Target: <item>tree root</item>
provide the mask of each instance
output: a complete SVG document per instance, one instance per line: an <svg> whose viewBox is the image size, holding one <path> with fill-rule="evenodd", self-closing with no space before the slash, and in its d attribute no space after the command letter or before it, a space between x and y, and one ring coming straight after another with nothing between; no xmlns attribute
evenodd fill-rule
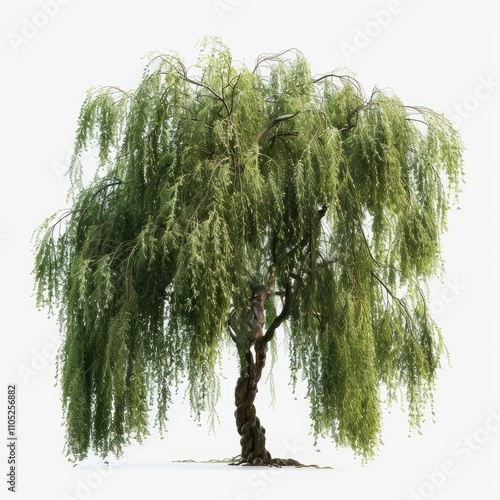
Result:
<svg viewBox="0 0 500 500"><path fill-rule="evenodd" d="M328 469L332 469L332 467L326 466L321 466L314 464L303 464L294 459L290 459L274 458L267 462L263 461L259 456L250 462L242 459L228 464L232 466L262 466L275 467L280 468L288 466L292 466L296 468L307 468Z"/></svg>
<svg viewBox="0 0 500 500"><path fill-rule="evenodd" d="M287 466L292 466L296 468L306 468L329 469L333 469L333 467L325 466L321 466L313 464L303 464L293 459L287 459L275 458L266 463L260 458L255 458L251 463L245 460L244 461L240 455L229 459L213 459L205 461L197 461L189 459L185 460L176 460L175 463L202 463L211 464L215 463L226 464L232 466L264 466L281 468Z"/></svg>

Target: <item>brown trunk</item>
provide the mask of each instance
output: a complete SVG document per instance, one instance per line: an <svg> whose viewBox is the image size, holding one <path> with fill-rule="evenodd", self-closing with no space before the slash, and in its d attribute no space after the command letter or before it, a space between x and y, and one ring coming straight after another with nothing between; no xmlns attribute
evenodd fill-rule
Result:
<svg viewBox="0 0 500 500"><path fill-rule="evenodd" d="M260 379L265 362L267 349L267 343L260 337L255 344L255 361L250 348L246 354L246 360L247 364L245 376L240 376L238 380L235 392L235 399L236 409L235 414L238 433L240 434L241 453L242 461L254 465L268 465L271 461L271 454L266 450L265 443L265 430L256 414L254 403L258 388L257 386Z"/></svg>
<svg viewBox="0 0 500 500"><path fill-rule="evenodd" d="M265 362L268 347L263 335L263 329L265 321L264 312L264 304L267 297L269 288L274 285L274 281L271 277L268 290L254 289L248 312L237 328L240 334L239 343L239 348L241 367L241 375L238 380L235 392L235 401L236 409L235 414L238 433L240 434L241 454L243 462L256 465L269 464L271 459L270 453L265 449L265 430L256 414L254 403ZM252 345L255 352L255 359L252 353Z"/></svg>
<svg viewBox="0 0 500 500"><path fill-rule="evenodd" d="M237 347L240 356L241 372L235 390L236 420L237 430L240 436L241 452L241 463L253 465L273 465L278 466L289 465L300 466L299 462L292 459L272 459L266 448L265 430L256 414L254 403L265 362L268 348L268 343L272 338L276 330L286 317L288 310L290 291L290 284L288 279L285 288L285 299L282 312L274 320L264 336L263 331L265 322L264 311L264 303L269 296L274 295L274 267L271 267L266 290L263 286L252 288L252 298L249 303L249 311L238 318L232 315L229 320L229 325L231 336Z"/></svg>

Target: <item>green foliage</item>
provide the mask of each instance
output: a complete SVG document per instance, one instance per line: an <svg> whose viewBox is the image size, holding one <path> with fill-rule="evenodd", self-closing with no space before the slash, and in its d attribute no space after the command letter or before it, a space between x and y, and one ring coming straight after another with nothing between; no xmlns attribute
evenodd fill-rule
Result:
<svg viewBox="0 0 500 500"><path fill-rule="evenodd" d="M126 93L115 87L98 89L87 96L80 115L71 170L73 209L44 223L39 233L35 270L38 306L58 307L65 340L60 356L62 395L66 421L68 454L82 460L91 448L100 454L119 453L131 437L141 440L148 432L148 415L154 402L160 429L165 425L172 392L185 379L194 416L215 407L218 392L217 365L228 335L227 324L231 312L247 308L252 283L267 283L269 268L275 267L277 293L288 283L291 288L287 330L293 381L300 372L307 382L314 435L327 435L369 459L380 442L382 391L395 400L401 387L405 389L412 423L417 426L431 392L444 347L438 328L429 314L426 282L440 270L440 234L445 231L450 192L457 192L462 172L460 139L446 118L427 109L406 107L393 94L376 89L368 98L353 77L332 74L314 79L302 54L261 57L254 71L233 63L229 50L218 41L206 45L192 76L177 55L158 55L149 62L137 91ZM83 151L96 147L100 166L93 183L83 187L80 160ZM266 302L267 325L281 308L278 294Z"/></svg>

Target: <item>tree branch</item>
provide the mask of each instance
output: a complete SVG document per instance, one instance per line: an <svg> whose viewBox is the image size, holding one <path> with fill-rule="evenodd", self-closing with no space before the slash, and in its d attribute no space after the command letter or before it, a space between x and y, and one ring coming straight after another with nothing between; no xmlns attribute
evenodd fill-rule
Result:
<svg viewBox="0 0 500 500"><path fill-rule="evenodd" d="M237 344L238 335L240 335L240 331L238 327L232 323L234 322L233 321L235 310L234 310L230 313L227 324L229 333L234 343Z"/></svg>
<svg viewBox="0 0 500 500"><path fill-rule="evenodd" d="M89 210L92 204L98 195L103 191L110 187L122 184L123 181L119 180L114 180L104 185L97 189L97 190L93 195L87 205L82 211L79 217L78 222L78 228L80 227L80 223Z"/></svg>
<svg viewBox="0 0 500 500"><path fill-rule="evenodd" d="M339 75L334 73L330 73L318 77L313 80L313 85L329 78L336 78L340 80L344 85L344 81L348 82L355 87L358 93L358 97L362 98L364 94L364 90L360 83L355 78L348 75Z"/></svg>
<svg viewBox="0 0 500 500"><path fill-rule="evenodd" d="M347 125L338 131L341 132L347 131L353 128L357 125L357 119L360 111L368 108L372 105L375 95L380 92L378 89L374 89L371 94L370 99L359 106L353 109L350 113L347 120ZM351 121L354 117L356 115L356 122L351 124Z"/></svg>
<svg viewBox="0 0 500 500"><path fill-rule="evenodd" d="M396 296L394 292L390 289L378 275L372 271L370 271L371 274L379 283L385 290L388 295L393 299L393 303L397 304L399 308L403 311L406 317L407 322L411 325L413 325L413 320L407 306L404 301ZM421 349L420 343L411 330L411 328L407 328L407 331L413 339L417 346Z"/></svg>
<svg viewBox="0 0 500 500"><path fill-rule="evenodd" d="M291 284L288 278L285 287L285 293L283 307L281 313L277 316L275 318L263 337L261 338L261 342L267 342L271 341L277 328L281 325L286 318L288 314L290 306L291 288Z"/></svg>
<svg viewBox="0 0 500 500"><path fill-rule="evenodd" d="M213 89L209 86L200 81L195 80L189 77L188 74L187 69L183 62L178 58L174 56L171 56L173 60L177 62L181 69L176 68L174 64L170 61L162 57L163 61L170 65L174 72L178 74L183 80L194 85L205 89L209 91L212 95L214 97L221 102L226 110L228 118L231 114L231 111L227 103L224 98ZM165 73L160 71L155 74L160 74Z"/></svg>
<svg viewBox="0 0 500 500"><path fill-rule="evenodd" d="M269 131L280 122L288 120L294 118L300 112L296 112L292 114L290 114L282 115L276 118L270 123L266 126L266 127L259 135L256 142L260 143L262 139L266 136Z"/></svg>
<svg viewBox="0 0 500 500"><path fill-rule="evenodd" d="M256 74L262 65L267 62L281 62L284 55L290 53L297 55L301 54L300 50L294 48L290 48L282 51L278 53L265 54L261 54L258 58L252 74Z"/></svg>

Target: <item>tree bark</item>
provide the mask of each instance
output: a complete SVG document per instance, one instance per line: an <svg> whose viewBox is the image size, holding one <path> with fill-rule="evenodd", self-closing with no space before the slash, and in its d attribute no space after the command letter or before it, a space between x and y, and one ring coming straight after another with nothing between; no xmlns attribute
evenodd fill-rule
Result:
<svg viewBox="0 0 500 500"><path fill-rule="evenodd" d="M255 360L250 349L247 350L246 357L246 374L239 377L235 391L235 399L236 409L235 413L237 429L241 437L240 441L241 447L241 457L243 462L255 465L269 465L271 462L271 456L269 452L266 448L265 429L261 424L259 419L256 415L256 410L254 404L255 398L258 391L258 385L265 363L268 346L266 341L261 336L256 342L254 347L255 351Z"/></svg>
<svg viewBox="0 0 500 500"><path fill-rule="evenodd" d="M236 409L235 413L237 430L240 436L241 452L241 463L252 465L269 465L282 466L286 465L301 466L299 462L292 459L273 459L266 447L265 429L256 415L256 411L254 403L258 390L258 386L266 360L268 348L268 343L273 337L274 333L287 316L290 302L290 280L286 279L283 310L274 320L264 335L263 329L265 324L264 305L267 298L274 295L274 274L275 268L271 266L266 289L265 285L252 288L252 298L249 302L249 310L237 320L232 315L229 320L229 328L231 336L237 347L240 358L241 372L235 390L235 401Z"/></svg>
<svg viewBox="0 0 500 500"><path fill-rule="evenodd" d="M272 458L265 446L265 430L256 414L254 403L265 362L268 348L266 339L264 339L263 330L265 322L264 307L265 300L267 299L270 286L274 286L274 279L270 279L267 290L254 289L248 313L237 329L239 336L238 342L241 366L241 373L235 389L235 401L236 409L235 413L237 429L241 437L241 456L243 462L255 465L269 464ZM252 353L252 345L255 353L255 359Z"/></svg>

